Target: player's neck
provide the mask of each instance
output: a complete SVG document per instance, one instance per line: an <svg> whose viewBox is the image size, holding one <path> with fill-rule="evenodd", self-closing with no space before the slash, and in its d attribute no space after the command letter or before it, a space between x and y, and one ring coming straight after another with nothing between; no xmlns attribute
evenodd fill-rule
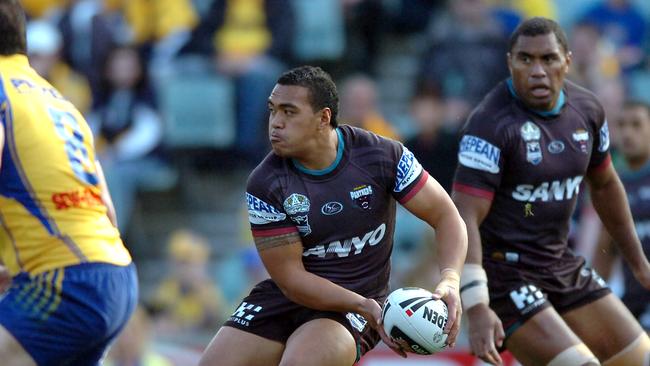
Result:
<svg viewBox="0 0 650 366"><path fill-rule="evenodd" d="M316 139L314 146L307 155L306 153L303 157L293 159L296 161L306 169L314 171L320 171L328 168L337 161L339 141L338 134L336 129L328 129L328 131L324 133L323 138Z"/></svg>

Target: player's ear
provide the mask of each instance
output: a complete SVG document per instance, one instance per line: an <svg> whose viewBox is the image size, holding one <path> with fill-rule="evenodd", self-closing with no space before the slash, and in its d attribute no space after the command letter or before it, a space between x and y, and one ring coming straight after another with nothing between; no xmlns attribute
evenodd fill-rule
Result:
<svg viewBox="0 0 650 366"><path fill-rule="evenodd" d="M509 51L506 55L507 63L508 68L511 75L512 75L512 69L511 58L511 54Z"/></svg>
<svg viewBox="0 0 650 366"><path fill-rule="evenodd" d="M565 71L566 72L568 72L572 61L572 53L571 51L567 51L565 55L566 62Z"/></svg>
<svg viewBox="0 0 650 366"><path fill-rule="evenodd" d="M319 129L323 129L330 126L331 119L332 115L332 112L330 108L326 107L327 108L323 108L320 112Z"/></svg>

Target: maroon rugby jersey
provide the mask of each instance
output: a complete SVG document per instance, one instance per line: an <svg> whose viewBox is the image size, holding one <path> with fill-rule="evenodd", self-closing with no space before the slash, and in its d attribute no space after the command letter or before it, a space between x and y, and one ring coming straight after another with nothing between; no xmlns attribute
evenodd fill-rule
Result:
<svg viewBox="0 0 650 366"><path fill-rule="evenodd" d="M461 132L458 167L455 175L454 190L492 200L492 206L480 228L484 257L497 256L508 261L540 266L563 256L567 250L567 240L570 218L574 209L580 186L588 170L604 168L609 164L609 135L603 108L592 93L566 80L555 111L537 112L525 107L516 95L509 78L493 89L471 114Z"/></svg>
<svg viewBox="0 0 650 366"><path fill-rule="evenodd" d="M306 270L367 297L382 296L387 293L396 209L395 200L405 203L421 189L428 176L411 152L400 143L351 126L344 125L337 128L338 148L336 160L330 167L319 171L308 170L292 159L286 159L270 153L249 177L246 193L250 220L253 235L258 237L279 235L292 232L299 232L303 245L303 262Z"/></svg>

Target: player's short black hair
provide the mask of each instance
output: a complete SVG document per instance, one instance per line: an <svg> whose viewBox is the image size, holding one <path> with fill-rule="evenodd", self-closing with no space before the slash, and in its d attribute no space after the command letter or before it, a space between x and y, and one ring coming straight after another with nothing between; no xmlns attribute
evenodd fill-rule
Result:
<svg viewBox="0 0 650 366"><path fill-rule="evenodd" d="M26 44L25 25L26 21L24 11L18 0L0 0L0 55L26 54Z"/></svg>
<svg viewBox="0 0 650 366"><path fill-rule="evenodd" d="M538 17L534 17L526 20L519 24L510 37L508 45L508 51L511 52L515 44L520 36L526 36L531 37L545 35L552 33L555 35L558 42L562 48L565 54L569 51L567 38L566 35L557 22L548 18Z"/></svg>
<svg viewBox="0 0 650 366"><path fill-rule="evenodd" d="M641 108L645 110L649 117L650 115L650 103L647 102L642 100L634 99L629 99L624 102L623 108L625 109L632 108Z"/></svg>
<svg viewBox="0 0 650 366"><path fill-rule="evenodd" d="M294 68L282 74L277 81L277 84L282 85L299 86L307 88L309 91L310 104L315 112L324 108L330 108L331 112L331 118L330 123L332 127L338 127L338 121L337 119L339 106L339 98L336 86L330 75L319 67L309 66L307 65Z"/></svg>

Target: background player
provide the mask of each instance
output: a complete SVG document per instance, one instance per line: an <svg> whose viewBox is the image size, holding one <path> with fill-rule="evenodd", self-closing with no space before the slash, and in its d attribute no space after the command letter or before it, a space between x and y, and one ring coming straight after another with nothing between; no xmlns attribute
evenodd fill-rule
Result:
<svg viewBox="0 0 650 366"><path fill-rule="evenodd" d="M102 172L95 158L91 131L78 110L30 67L26 56L25 33L25 17L17 0L0 0L0 172L0 214L2 225L0 232L0 248L4 265L1 271L5 285L11 280L11 286L0 300L0 361L7 365L89 365L98 364L107 347L128 320L137 302L137 282L135 268L115 226L115 217Z"/></svg>
<svg viewBox="0 0 650 366"><path fill-rule="evenodd" d="M575 255L567 246L569 219L574 208L580 182L586 177L595 208L640 282L650 289L650 267L636 235L623 187L610 162L608 129L602 107L593 94L564 79L572 60L564 33L554 21L542 18L533 18L523 22L511 35L507 60L511 78L495 87L473 112L462 132L454 191L454 199L467 225L469 241L468 257L461 281L461 292L469 323L471 347L474 353L490 364L502 364L496 348L503 343L523 365L593 365L603 361L605 365L641 365L650 353L650 340L623 304L612 294L598 275L586 267L584 259Z"/></svg>
<svg viewBox="0 0 650 366"><path fill-rule="evenodd" d="M620 117L617 121L617 134L619 138L619 150L624 158L625 164L620 170L620 176L626 190L637 233L642 244L646 258L650 253L650 124L650 106L642 102L629 101L625 104ZM630 267L623 265L624 289L623 302L638 320L647 333L650 329L650 292L638 284ZM603 230L593 260L593 267L606 279L610 277L614 265L619 256L618 252L606 230Z"/></svg>
<svg viewBox="0 0 650 366"><path fill-rule="evenodd" d="M446 299L451 314L445 330L449 332L448 343L453 347L459 326L458 272L466 253L466 235L464 226L451 200L442 187L424 171L411 152L399 143L357 128L337 124L338 98L336 88L329 75L319 68L305 66L288 71L280 77L269 98L269 136L273 150L249 177L247 191L249 217L257 249L271 277L256 286L217 334L204 353L201 365L351 365L363 354L376 345L380 337L398 352L402 352L388 339L380 325L382 301L387 295L396 205L396 199L413 213L437 229L439 265L442 279L435 291L435 297ZM255 350L255 352L238 352L232 350Z"/></svg>

